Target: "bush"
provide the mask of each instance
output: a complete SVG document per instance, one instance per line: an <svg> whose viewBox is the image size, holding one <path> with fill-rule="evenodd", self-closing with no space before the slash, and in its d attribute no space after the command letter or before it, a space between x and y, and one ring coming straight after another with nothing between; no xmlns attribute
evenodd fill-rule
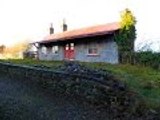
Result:
<svg viewBox="0 0 160 120"><path fill-rule="evenodd" d="M122 52L121 55L120 59L121 63L126 64L130 63L131 64L136 64L144 66L148 66L158 70L160 70L160 53L154 53L150 51L145 51L141 52Z"/></svg>
<svg viewBox="0 0 160 120"><path fill-rule="evenodd" d="M136 60L138 64L144 65L145 66L149 66L155 69L160 69L160 53L153 53L150 51L144 51L146 52L142 52L136 53L136 59L138 60Z"/></svg>

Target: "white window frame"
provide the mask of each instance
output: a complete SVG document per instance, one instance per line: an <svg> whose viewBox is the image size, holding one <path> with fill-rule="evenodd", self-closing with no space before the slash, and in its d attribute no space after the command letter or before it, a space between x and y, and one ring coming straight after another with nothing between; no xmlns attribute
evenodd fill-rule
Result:
<svg viewBox="0 0 160 120"><path fill-rule="evenodd" d="M74 50L75 46L74 43L70 43L70 50Z"/></svg>
<svg viewBox="0 0 160 120"><path fill-rule="evenodd" d="M88 49L87 49L87 55L96 56L99 55L99 49L98 49L98 45L88 45ZM96 53L90 53L90 50L94 51L95 49ZM94 49L94 50L93 50Z"/></svg>
<svg viewBox="0 0 160 120"><path fill-rule="evenodd" d="M57 45L53 46L52 47L52 53L56 55L59 53L59 46Z"/></svg>
<svg viewBox="0 0 160 120"><path fill-rule="evenodd" d="M41 48L41 52L44 54L47 54L47 47L46 46L42 46Z"/></svg>

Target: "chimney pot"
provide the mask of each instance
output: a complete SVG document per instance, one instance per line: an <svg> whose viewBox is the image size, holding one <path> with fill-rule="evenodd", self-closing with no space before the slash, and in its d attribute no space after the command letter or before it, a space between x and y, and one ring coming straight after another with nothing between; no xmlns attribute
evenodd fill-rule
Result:
<svg viewBox="0 0 160 120"><path fill-rule="evenodd" d="M67 25L65 19L63 19L63 32L67 31Z"/></svg>
<svg viewBox="0 0 160 120"><path fill-rule="evenodd" d="M51 22L50 30L50 34L54 34L54 30L53 25Z"/></svg>

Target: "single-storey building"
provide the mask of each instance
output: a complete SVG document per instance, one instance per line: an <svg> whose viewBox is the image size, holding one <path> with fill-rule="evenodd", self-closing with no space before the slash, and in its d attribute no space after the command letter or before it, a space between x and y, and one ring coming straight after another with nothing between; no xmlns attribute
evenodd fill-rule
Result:
<svg viewBox="0 0 160 120"><path fill-rule="evenodd" d="M51 26L50 30L50 34L41 41L37 43L39 44L38 51L38 58L41 60L71 60L89 62L105 62L114 64L118 63L118 46L114 40L114 35L120 28L120 27L119 23L114 22L116 23L111 23L84 28L68 31L67 30L67 25L63 23L63 32L61 33L54 34L54 30L52 26Z"/></svg>

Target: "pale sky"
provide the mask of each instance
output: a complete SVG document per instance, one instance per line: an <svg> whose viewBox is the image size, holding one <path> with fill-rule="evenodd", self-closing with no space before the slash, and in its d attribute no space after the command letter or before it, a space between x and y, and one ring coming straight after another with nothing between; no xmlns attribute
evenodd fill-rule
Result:
<svg viewBox="0 0 160 120"><path fill-rule="evenodd" d="M48 28L52 22L56 33L57 32L62 32L61 27L63 18L65 18L68 25L69 30L83 27L106 23L111 22L119 21L120 17L120 12L124 10L125 8L129 8L137 19L137 26L136 24L137 32L137 37L136 44L149 40L152 40L156 42L159 41L156 50L160 45L160 29L159 31L160 23L160 15L158 12L160 11L159 2L158 0L0 0L0 44L10 45L14 43L26 40L37 41L42 40L45 36L49 34Z"/></svg>

